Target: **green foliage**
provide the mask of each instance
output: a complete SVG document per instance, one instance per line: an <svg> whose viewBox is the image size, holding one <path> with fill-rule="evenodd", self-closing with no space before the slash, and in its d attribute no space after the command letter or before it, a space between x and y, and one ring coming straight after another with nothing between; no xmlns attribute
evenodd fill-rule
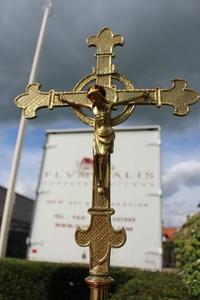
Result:
<svg viewBox="0 0 200 300"><path fill-rule="evenodd" d="M2 259L0 262L0 300L67 300L79 299L81 294L81 299L88 300L89 294L88 289L83 280L88 274L88 270L86 266L67 265L48 263L32 262L24 260L8 259Z"/></svg>
<svg viewBox="0 0 200 300"><path fill-rule="evenodd" d="M127 283L119 286L116 291L111 298L111 300L171 300L193 300L198 298L189 295L186 286L182 282L180 278L174 273L167 273L161 272L163 273L157 272L138 271L133 274L133 278L129 279Z"/></svg>
<svg viewBox="0 0 200 300"><path fill-rule="evenodd" d="M89 300L89 290L83 279L88 276L88 266L75 264L61 264L38 262L32 262L24 260L8 259L2 259L0 262L0 300L79 300ZM189 295L185 286L176 274L172 274L156 272L148 272L125 268L112 268L111 271L112 276L115 280L115 284L110 291L110 300L180 300L190 300L199 299Z"/></svg>
<svg viewBox="0 0 200 300"><path fill-rule="evenodd" d="M187 222L176 236L174 240L177 265L184 282L189 288L191 294L196 296L200 296L200 214L198 214L188 218Z"/></svg>

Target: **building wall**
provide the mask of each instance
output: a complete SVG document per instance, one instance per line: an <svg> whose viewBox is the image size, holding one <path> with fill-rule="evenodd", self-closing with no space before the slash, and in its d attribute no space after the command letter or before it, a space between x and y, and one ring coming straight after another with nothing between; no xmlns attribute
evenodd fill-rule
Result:
<svg viewBox="0 0 200 300"><path fill-rule="evenodd" d="M18 194L16 194L15 197L15 202L13 212L12 220L9 233L8 243L7 247L6 256L10 257L25 258L26 256L26 248L27 250L26 240L29 235L32 216L33 210L34 201L33 200ZM6 189L4 187L0 187L0 223L1 223L4 205L6 193Z"/></svg>

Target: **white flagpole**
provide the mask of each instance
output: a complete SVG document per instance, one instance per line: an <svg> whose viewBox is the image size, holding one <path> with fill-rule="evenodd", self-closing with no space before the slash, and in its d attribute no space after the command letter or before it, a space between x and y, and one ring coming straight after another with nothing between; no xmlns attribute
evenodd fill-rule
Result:
<svg viewBox="0 0 200 300"><path fill-rule="evenodd" d="M9 231L11 223L12 215L13 211L14 203L15 188L17 175L21 152L27 120L22 115L19 126L17 138L14 152L13 157L11 170L5 202L1 225L0 238L0 257L5 257L8 239ZM29 84L35 81L36 73L39 61L42 45L44 37L45 30L47 23L48 17L50 14L52 6L51 0L46 0L45 4L44 9L43 17L37 42L34 56L30 73L28 83Z"/></svg>

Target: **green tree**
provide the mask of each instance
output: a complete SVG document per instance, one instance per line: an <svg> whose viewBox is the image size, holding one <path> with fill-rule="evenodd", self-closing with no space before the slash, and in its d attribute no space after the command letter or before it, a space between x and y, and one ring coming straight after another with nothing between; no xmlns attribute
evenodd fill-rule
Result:
<svg viewBox="0 0 200 300"><path fill-rule="evenodd" d="M189 287L190 293L195 296L200 296L200 213L195 215L187 217L187 221L176 235L174 239L175 247L175 252L176 256L177 266L185 284Z"/></svg>

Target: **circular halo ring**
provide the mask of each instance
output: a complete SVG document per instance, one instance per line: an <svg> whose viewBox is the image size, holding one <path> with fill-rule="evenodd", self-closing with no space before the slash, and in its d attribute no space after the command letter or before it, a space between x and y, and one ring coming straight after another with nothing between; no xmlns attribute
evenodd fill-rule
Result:
<svg viewBox="0 0 200 300"><path fill-rule="evenodd" d="M111 126L115 126L121 123L127 119L130 115L134 109L134 105L132 104L130 105L126 105L121 113L117 116L113 118L111 118ZM84 123L93 127L94 127L95 123L95 119L91 117L86 115L81 108L74 108L74 111L77 117ZM82 91L86 85L87 86L90 82L94 81L95 84L96 75L93 73L83 78L82 80L77 83L73 90L76 91ZM112 75L112 79L116 80L123 84L127 90L132 90L135 88L134 87L130 80L126 78L127 77L118 73L113 73Z"/></svg>

